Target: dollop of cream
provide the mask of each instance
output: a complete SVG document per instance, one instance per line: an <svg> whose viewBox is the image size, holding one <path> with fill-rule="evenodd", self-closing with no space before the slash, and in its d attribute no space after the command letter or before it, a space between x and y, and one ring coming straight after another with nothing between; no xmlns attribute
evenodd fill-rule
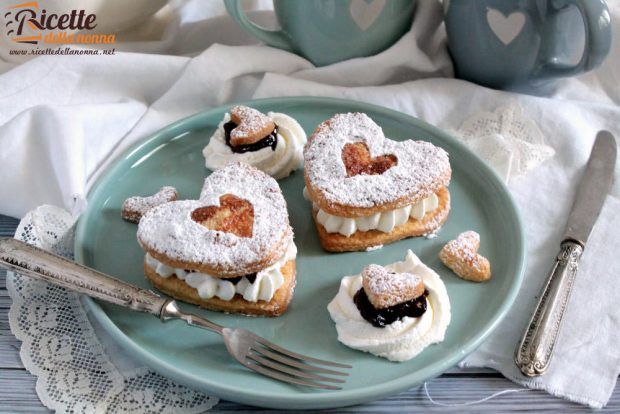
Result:
<svg viewBox="0 0 620 414"><path fill-rule="evenodd" d="M243 162L251 165L278 179L288 176L292 171L301 167L303 163L303 148L307 139L305 132L298 122L286 114L274 112L270 112L266 115L272 118L278 127L277 142L275 150L270 147L266 147L256 151L241 153L234 153L226 143L225 137L224 124L230 121L230 114L227 112L210 139L208 144L203 150L206 167L211 170L220 169L233 162Z"/></svg>
<svg viewBox="0 0 620 414"><path fill-rule="evenodd" d="M422 263L410 249L406 255L405 260L385 266L389 270L401 273L406 272L420 276L429 292L427 299L427 310L421 317L417 318L406 317L383 328L377 328L363 318L353 301L353 296L362 286L362 275L348 276L343 278L337 295L329 304L327 308L338 332L338 340L347 346L395 361L406 361L416 356L429 345L443 341L451 316L450 304L446 288L438 274Z"/></svg>
<svg viewBox="0 0 620 414"><path fill-rule="evenodd" d="M257 273L253 284L244 276L236 285L226 279L218 278L209 274L197 272L189 272L183 269L172 268L160 262L147 253L145 259L148 266L154 269L160 277L167 278L173 275L198 291L198 295L204 299L209 299L215 296L223 300L229 301L237 294L241 295L246 300L250 302L265 301L271 301L276 291L284 284L284 278L281 269L287 262L296 258L297 250L295 244L291 243L282 257L275 263Z"/></svg>
<svg viewBox="0 0 620 414"><path fill-rule="evenodd" d="M439 205L439 200L437 195L434 193L428 197L416 203L397 209L383 212L379 212L371 216L363 217L341 217L330 214L319 208L316 216L317 220L325 229L329 233L338 233L347 237L358 231L378 230L387 233L391 232L396 227L403 224L408 221L410 217L419 220L423 219L424 215L437 209ZM304 187L304 195L308 193ZM312 208L318 208L316 205Z"/></svg>

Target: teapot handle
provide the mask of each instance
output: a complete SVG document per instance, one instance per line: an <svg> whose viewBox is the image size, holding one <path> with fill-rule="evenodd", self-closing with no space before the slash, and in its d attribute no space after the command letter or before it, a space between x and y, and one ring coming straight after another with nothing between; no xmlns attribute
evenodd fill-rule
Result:
<svg viewBox="0 0 620 414"><path fill-rule="evenodd" d="M550 7L554 7L556 14L571 5L576 6L582 16L585 29L585 42L583 54L579 62L575 65L560 64L554 61L553 57L544 59L539 68L537 77L546 78L562 77L571 76L591 70L599 66L603 61L609 52L611 44L612 33L608 8L604 0L550 0ZM548 41L553 43L559 40L557 37L562 35L554 31L548 31Z"/></svg>

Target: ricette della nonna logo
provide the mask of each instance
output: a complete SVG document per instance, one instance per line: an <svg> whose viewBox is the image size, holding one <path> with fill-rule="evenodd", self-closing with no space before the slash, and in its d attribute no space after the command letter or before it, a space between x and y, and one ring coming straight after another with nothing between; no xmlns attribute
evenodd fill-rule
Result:
<svg viewBox="0 0 620 414"><path fill-rule="evenodd" d="M8 6L3 13L6 36L14 43L24 45L47 46L54 47L65 44L90 46L95 45L110 45L116 43L116 33L98 33L94 32L97 27L97 18L96 14L83 9L74 9L61 13L48 11L43 2L32 1Z"/></svg>

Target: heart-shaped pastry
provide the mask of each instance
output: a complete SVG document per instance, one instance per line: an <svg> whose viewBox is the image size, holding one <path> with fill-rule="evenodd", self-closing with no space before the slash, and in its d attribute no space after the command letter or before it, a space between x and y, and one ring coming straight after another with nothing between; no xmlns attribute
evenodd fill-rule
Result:
<svg viewBox="0 0 620 414"><path fill-rule="evenodd" d="M138 239L143 248L154 258L172 267L202 272L222 278L232 278L257 272L279 260L292 242L292 230L289 223L286 203L275 180L259 170L245 164L235 163L213 173L205 179L200 199L169 202L152 209L143 216L138 229Z"/></svg>
<svg viewBox="0 0 620 414"><path fill-rule="evenodd" d="M395 141L385 137L381 128L364 113L347 113L336 115L318 126L309 140L304 151L306 194L313 203L313 212L323 247L330 251L342 251L361 250L407 237L423 235L436 231L447 218L450 207L449 193L447 189L451 176L451 170L447 152L426 141Z"/></svg>
<svg viewBox="0 0 620 414"><path fill-rule="evenodd" d="M178 195L176 190L174 187L166 186L160 189L156 194L146 197L137 196L131 197L125 200L122 207L121 214L123 219L136 223L138 223L143 215L149 210L157 206L167 202L177 200Z"/></svg>
<svg viewBox="0 0 620 414"><path fill-rule="evenodd" d="M485 281L491 278L491 270L489 260L478 253L480 242L480 238L479 234L473 231L468 231L459 235L456 239L449 242L443 247L439 254L440 260L457 275L464 279L477 282Z"/></svg>
<svg viewBox="0 0 620 414"><path fill-rule="evenodd" d="M420 296L424 293L425 287L420 277L410 273L402 273L391 271L380 265L372 264L362 270L362 280L363 288L371 304L377 309L387 308L398 304L412 300Z"/></svg>

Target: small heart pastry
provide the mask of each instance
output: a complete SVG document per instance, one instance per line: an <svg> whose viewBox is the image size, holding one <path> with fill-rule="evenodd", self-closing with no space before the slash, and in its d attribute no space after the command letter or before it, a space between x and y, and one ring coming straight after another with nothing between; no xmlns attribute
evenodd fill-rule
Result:
<svg viewBox="0 0 620 414"><path fill-rule="evenodd" d="M145 263L145 275L157 288L174 297L209 309L255 315L277 316L285 311L291 299L295 282L295 262L296 252L285 201L275 179L246 164L237 163L215 172L206 178L199 200L189 200L168 202L148 211L140 221L137 235L139 243L146 252Z"/></svg>
<svg viewBox="0 0 620 414"><path fill-rule="evenodd" d="M415 299L422 295L425 289L424 285L420 277L410 273L401 273L390 271L384 267L376 264L371 264L362 270L362 278L363 288L370 302L375 309L383 309Z"/></svg>
<svg viewBox="0 0 620 414"><path fill-rule="evenodd" d="M156 194L146 197L134 196L125 200L122 206L121 213L122 218L134 223L138 223L143 215L149 210L161 204L171 201L177 200L178 195L176 190L174 187L166 186L160 189Z"/></svg>
<svg viewBox="0 0 620 414"><path fill-rule="evenodd" d="M329 251L347 251L364 250L408 237L425 235L435 231L446 221L450 208L450 196L447 187L451 178L451 170L447 152L425 141L394 141L385 137L381 128L364 113L347 113L336 115L318 126L309 140L304 151L306 194L313 204L313 213L322 246Z"/></svg>
<svg viewBox="0 0 620 414"><path fill-rule="evenodd" d="M480 245L480 238L479 234L473 231L468 231L459 235L456 239L449 242L443 247L439 254L440 260L457 275L466 280L477 282L482 282L491 279L491 270L489 260L477 253Z"/></svg>
<svg viewBox="0 0 620 414"><path fill-rule="evenodd" d="M230 145L236 146L253 144L262 139L273 132L276 126L272 119L255 109L245 106L234 106L230 111L231 120L236 126L230 131Z"/></svg>

